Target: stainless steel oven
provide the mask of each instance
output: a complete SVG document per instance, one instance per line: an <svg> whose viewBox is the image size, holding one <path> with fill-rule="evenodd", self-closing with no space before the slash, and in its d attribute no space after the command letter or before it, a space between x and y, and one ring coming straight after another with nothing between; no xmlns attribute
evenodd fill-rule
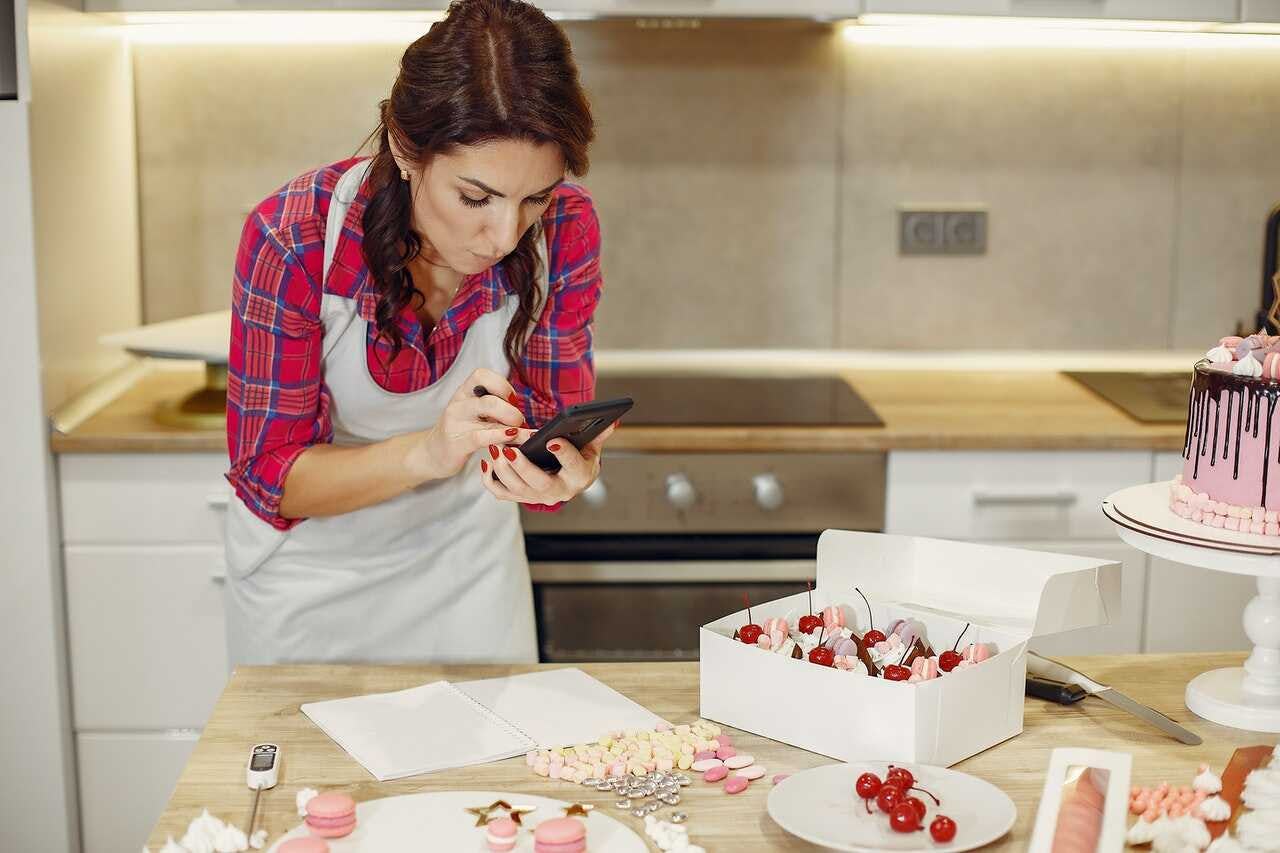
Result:
<svg viewBox="0 0 1280 853"><path fill-rule="evenodd" d="M555 514L525 513L524 520L534 586L541 658L548 662L603 660L676 660L697 658L699 626L743 605L743 594L758 602L803 590L805 581L813 579L817 536L827 528L879 530L883 527L886 461L884 453L609 453L599 483Z"/></svg>

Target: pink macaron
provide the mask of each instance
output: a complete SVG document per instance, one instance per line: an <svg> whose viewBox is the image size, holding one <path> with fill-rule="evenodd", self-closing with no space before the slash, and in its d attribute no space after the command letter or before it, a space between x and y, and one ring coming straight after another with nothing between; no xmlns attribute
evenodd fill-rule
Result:
<svg viewBox="0 0 1280 853"><path fill-rule="evenodd" d="M331 792L317 795L308 801L306 807L306 825L313 834L326 838L340 838L349 835L356 827L356 808L354 800L348 795L338 792Z"/></svg>
<svg viewBox="0 0 1280 853"><path fill-rule="evenodd" d="M565 817L547 820L539 824L534 831L534 853L581 853L586 850L586 827L584 823L574 818Z"/></svg>
<svg viewBox="0 0 1280 853"><path fill-rule="evenodd" d="M284 842L277 848L277 853L329 853L330 848L327 842L321 838L309 836L300 838L291 839Z"/></svg>
<svg viewBox="0 0 1280 853"><path fill-rule="evenodd" d="M515 848L517 840L518 827L514 821L509 818L502 818L491 822L487 825L486 842L489 850L498 853L504 853Z"/></svg>

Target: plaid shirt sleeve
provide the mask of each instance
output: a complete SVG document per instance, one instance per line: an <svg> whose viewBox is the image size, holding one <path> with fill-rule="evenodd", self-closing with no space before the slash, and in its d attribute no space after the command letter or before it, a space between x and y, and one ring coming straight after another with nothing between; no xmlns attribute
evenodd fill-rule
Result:
<svg viewBox="0 0 1280 853"><path fill-rule="evenodd" d="M559 189L543 219L548 249L549 294L545 307L525 350L523 365L528 383L513 378L513 385L521 399L524 413L530 424L540 425L549 420L561 409L594 398L595 374L592 346L594 314L601 295L600 247L601 241L599 222L591 199L584 188L567 183ZM531 511L555 510L558 506L526 505Z"/></svg>
<svg viewBox="0 0 1280 853"><path fill-rule="evenodd" d="M226 476L247 508L279 530L287 530L302 519L284 519L278 514L286 476L299 455L313 444L331 441L330 399L321 377L323 327L319 315L321 288L306 266L320 267L321 261L309 256L324 250L313 241L297 244L270 225L271 206L288 203L278 198L269 199L246 222L236 257L232 304L232 320L227 391L227 436L231 467Z"/></svg>

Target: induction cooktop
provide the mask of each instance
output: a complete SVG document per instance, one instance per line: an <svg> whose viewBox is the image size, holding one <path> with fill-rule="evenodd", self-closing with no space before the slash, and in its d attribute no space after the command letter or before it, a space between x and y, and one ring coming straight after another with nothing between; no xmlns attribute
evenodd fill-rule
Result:
<svg viewBox="0 0 1280 853"><path fill-rule="evenodd" d="M1161 424L1181 424L1186 422L1191 371L1174 372L1065 372L1067 376L1084 386L1136 420L1144 423Z"/></svg>
<svg viewBox="0 0 1280 853"><path fill-rule="evenodd" d="M642 375L599 376L595 397L600 400L629 396L635 400L635 407L621 420L628 425L665 426L883 426L881 420L867 402L860 397L846 381L830 377L761 377Z"/></svg>

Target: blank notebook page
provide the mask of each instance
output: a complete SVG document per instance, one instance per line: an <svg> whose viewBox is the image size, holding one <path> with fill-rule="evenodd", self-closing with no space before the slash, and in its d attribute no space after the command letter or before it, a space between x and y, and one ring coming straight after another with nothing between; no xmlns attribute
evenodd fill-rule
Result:
<svg viewBox="0 0 1280 853"><path fill-rule="evenodd" d="M518 732L455 689L449 682L440 681L407 690L304 704L300 710L380 781L507 758L525 752L533 745Z"/></svg>
<svg viewBox="0 0 1280 853"><path fill-rule="evenodd" d="M577 668L561 668L507 677L455 683L455 687L509 722L541 747L560 747L596 740L611 729L652 729L663 720L658 716Z"/></svg>

